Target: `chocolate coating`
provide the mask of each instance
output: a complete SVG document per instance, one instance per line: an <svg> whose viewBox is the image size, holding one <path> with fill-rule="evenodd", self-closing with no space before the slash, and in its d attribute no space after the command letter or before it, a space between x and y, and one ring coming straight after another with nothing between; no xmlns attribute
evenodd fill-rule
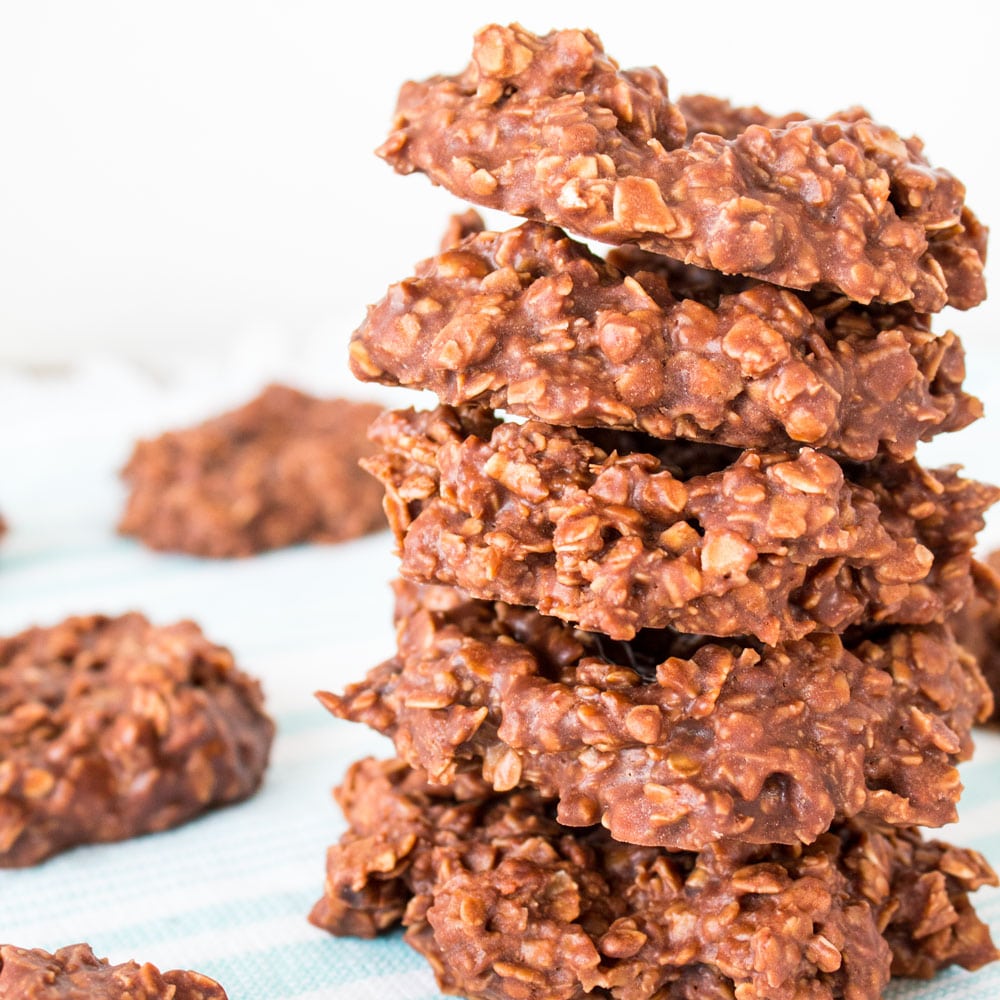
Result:
<svg viewBox="0 0 1000 1000"><path fill-rule="evenodd" d="M946 304L968 309L984 299L985 234L964 204L964 186L946 171L930 167L918 139L903 139L856 108L824 120L754 119L755 109L740 109L748 123L740 132L740 111L713 109L694 125L736 134L691 133L682 108L668 99L666 80L657 68L621 71L604 52L599 38L590 31L559 31L540 37L520 27L491 25L476 34L470 66L459 75L403 85L391 134L378 152L400 173L418 171L468 201L557 225L578 235L610 243L636 243L653 251L729 274L742 274L792 288L834 287L858 302L909 300L920 311L937 311Z"/></svg>
<svg viewBox="0 0 1000 1000"><path fill-rule="evenodd" d="M403 921L408 942L428 958L443 989L472 998L580 1000L594 991L623 1000L731 1000L732 996L770 1000L825 1000L879 997L891 974L926 976L954 962L973 969L997 957L987 929L970 907L966 893L997 878L978 853L922 840L914 829L894 830L871 823L840 823L808 848L732 846L689 853L619 844L600 827L580 832L557 824L548 805L533 791L496 794L467 775L449 790L427 784L421 774L396 761L368 760L355 764L337 794L350 828L328 854L325 894L312 911L313 922L337 934L372 935Z"/></svg>
<svg viewBox="0 0 1000 1000"><path fill-rule="evenodd" d="M211 808L244 799L260 787L275 727L264 711L260 684L237 669L228 650L208 642L192 621L157 628L135 612L115 619L97 615L71 618L51 628L34 628L0 641L0 868L31 865L77 844L119 840L176 826Z"/></svg>

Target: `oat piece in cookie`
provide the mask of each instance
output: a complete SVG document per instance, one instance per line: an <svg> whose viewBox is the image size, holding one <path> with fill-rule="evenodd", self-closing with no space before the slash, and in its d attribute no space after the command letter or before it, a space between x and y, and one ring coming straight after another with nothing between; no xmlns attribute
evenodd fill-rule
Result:
<svg viewBox="0 0 1000 1000"><path fill-rule="evenodd" d="M476 34L471 63L463 73L403 85L392 130L378 153L400 173L419 172L468 201L559 226L584 237L610 243L630 243L728 274L742 274L792 288L833 287L858 302L911 300L919 311L937 311L946 304L968 309L984 299L985 232L964 204L964 186L946 171L930 167L918 138L903 139L856 108L823 120L774 119L756 109L699 108L695 97L682 106L669 101L664 75L656 68L620 71L590 31L557 31L541 38L518 26L490 25ZM693 108L698 134L691 135L683 107Z"/></svg>
<svg viewBox="0 0 1000 1000"><path fill-rule="evenodd" d="M627 1000L752 1000L820 1000L877 998L893 973L926 977L952 963L974 969L997 957L987 928L972 911L967 893L997 879L980 854L924 840L913 828L896 830L868 822L840 823L809 847L788 848L732 844L690 853L620 844L601 827L580 831L557 824L550 805L530 790L498 794L466 775L451 789L428 785L421 774L396 761L355 764L337 795L350 829L328 853L325 894L312 911L313 922L337 934L371 936L402 921L408 942L430 960L442 989L472 998L578 1000L593 994Z"/></svg>
<svg viewBox="0 0 1000 1000"><path fill-rule="evenodd" d="M995 697L994 711L988 721L994 724L1000 724L1000 549L990 553L983 563L975 565L976 591L973 597L954 617L951 624L957 638L974 657Z"/></svg>
<svg viewBox="0 0 1000 1000"><path fill-rule="evenodd" d="M939 826L954 821L961 787L955 764L972 756L971 726L991 712L993 701L978 669L944 626L888 628L866 637L817 634L775 648L708 640L663 630L641 633L630 643L615 643L527 609L465 598L457 589L397 582L397 654L341 695L320 694L323 705L342 718L365 723L394 739L399 756L440 784L453 783L459 770L479 772L500 792L525 784L558 801L557 820L568 826L588 826L600 821L618 841L694 851L727 837L758 844L812 842L837 819L861 816L897 825Z"/></svg>
<svg viewBox="0 0 1000 1000"><path fill-rule="evenodd" d="M770 130L784 129L796 123L808 120L808 115L797 112L774 116L756 106L735 106L727 100L710 95L682 95L677 102L677 106L685 121L687 142L702 132L734 140L751 126L761 126Z"/></svg>
<svg viewBox="0 0 1000 1000"><path fill-rule="evenodd" d="M78 844L119 840L176 826L214 807L244 799L260 787L275 727L264 711L260 684L237 669L229 651L208 641L192 621L157 628L136 612L115 618L101 616L73 617L51 628L34 628L0 641L0 867L25 867Z"/></svg>
<svg viewBox="0 0 1000 1000"><path fill-rule="evenodd" d="M118 531L139 537L150 548L216 557L242 556L303 542L340 542L384 527L378 490L358 468L358 460L371 451L365 430L382 409L374 404L315 398L286 386L272 385L251 403L194 427L139 442L122 474L131 490Z"/></svg>
<svg viewBox="0 0 1000 1000"><path fill-rule="evenodd" d="M558 425L633 427L660 438L683 438L745 448L786 448L795 442L837 452L855 460L869 460L881 450L897 458L911 458L919 441L966 426L983 413L980 402L962 391L965 355L955 334L933 335L927 318L908 309L862 309L843 298L821 298L749 280L738 293L725 294L726 282L714 279L716 307L704 305L707 289L696 300L673 288L668 272L644 254L620 255L615 268L554 227L528 222L506 233L478 232L419 265L415 275L392 286L355 333L351 345L351 368L358 379L431 390L450 406L474 402Z"/></svg>
<svg viewBox="0 0 1000 1000"><path fill-rule="evenodd" d="M196 972L172 970L162 973L148 962L140 966L134 960L114 966L96 957L89 945L79 944L61 948L51 954L40 949L25 949L9 945L0 945L0 1000L227 1000L227 993L217 982Z"/></svg>
<svg viewBox="0 0 1000 1000"><path fill-rule="evenodd" d="M529 606L618 639L629 639L641 628L673 627L679 631L719 636L752 635L769 645L817 631L840 632L857 623L932 623L962 605L971 592L971 550L985 510L998 495L997 489L961 479L954 468L927 472L913 462L860 465L846 468L817 451L759 453L659 441L627 432L583 432L536 422L499 424L487 410L441 407L429 412L389 411L371 427L381 452L364 463L386 486L386 511L400 546L403 576L417 581L454 585L479 598Z"/></svg>
<svg viewBox="0 0 1000 1000"><path fill-rule="evenodd" d="M485 230L485 223L480 214L474 209L470 208L459 214L452 214L440 242L440 251L443 253L455 247L467 238Z"/></svg>

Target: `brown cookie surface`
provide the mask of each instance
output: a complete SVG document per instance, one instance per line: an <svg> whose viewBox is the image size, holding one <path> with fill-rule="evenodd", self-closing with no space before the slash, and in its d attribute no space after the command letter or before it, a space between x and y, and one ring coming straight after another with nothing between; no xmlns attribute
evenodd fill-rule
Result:
<svg viewBox="0 0 1000 1000"><path fill-rule="evenodd" d="M582 831L561 826L538 794L524 790L498 794L466 774L449 790L427 784L422 775L397 761L368 760L354 764L337 795L350 827L328 854L325 894L312 911L313 922L337 934L371 936L402 921L408 942L428 958L443 989L473 998L572 1000L596 993L624 1000L731 1000L732 996L776 1000L829 1000L879 996L892 973L925 977L954 962L973 969L998 957L987 928L972 911L967 893L997 879L981 855L934 841L924 842L915 829L893 830L874 823L840 823L807 848L732 845L691 853L619 844L600 827Z"/></svg>
<svg viewBox="0 0 1000 1000"><path fill-rule="evenodd" d="M993 702L978 670L944 626L887 629L863 638L817 634L776 648L717 642L666 631L641 632L632 642L615 643L527 609L466 598L455 589L398 582L396 586L397 654L341 695L321 694L321 702L339 717L368 724L393 739L400 757L445 785L470 768L502 792L525 784L558 801L557 819L570 827L602 823L617 841L693 851L728 837L756 844L813 842L837 819L863 816L897 825L940 825L954 821L961 786L955 764L972 754L971 726L990 712Z"/></svg>
<svg viewBox="0 0 1000 1000"><path fill-rule="evenodd" d="M340 542L383 527L379 491L356 465L371 449L366 437L367 427L382 410L375 404L315 398L285 386L273 385L244 406L186 430L168 432L155 439L139 441L122 474L131 489L118 531L139 537L150 548L217 557L242 556L303 542Z"/></svg>
<svg viewBox="0 0 1000 1000"><path fill-rule="evenodd" d="M40 949L27 949L0 944L0 1000L227 1000L227 993L217 982L196 972L172 970L162 973L148 962L141 965L132 961L113 966L105 959L97 959L89 945L79 944L58 949L51 954Z"/></svg>
<svg viewBox="0 0 1000 1000"><path fill-rule="evenodd" d="M485 223L481 216L475 209L469 208L463 212L451 215L440 241L440 251L444 252L456 246L468 237L485 230Z"/></svg>
<svg viewBox="0 0 1000 1000"><path fill-rule="evenodd" d="M612 267L554 227L530 222L505 233L475 232L472 220L455 220L441 254L419 265L415 275L392 286L354 335L351 346L351 370L360 380L432 390L447 405L478 403L558 425L633 427L660 438L683 438L745 448L785 448L796 441L865 461L882 450L898 458L911 458L918 442L941 432L961 429L982 414L980 402L961 391L965 356L955 334L933 335L926 317L907 309L883 310L854 308L845 298L823 299L748 280L739 292L725 293L728 283L709 276L695 298L651 254L618 254Z"/></svg>
<svg viewBox="0 0 1000 1000"><path fill-rule="evenodd" d="M259 683L237 669L228 650L208 642L192 621L158 628L134 612L118 618L99 616L73 617L51 628L34 628L0 641L0 868L31 865L78 844L119 840L176 826L214 807L244 799L260 787L275 728L265 713Z"/></svg>
<svg viewBox="0 0 1000 1000"><path fill-rule="evenodd" d="M995 725L1000 723L1000 549L988 554L983 563L976 568L976 592L970 600L953 618L951 624L957 638L975 658L995 698L994 710L988 721Z"/></svg>
<svg viewBox="0 0 1000 1000"><path fill-rule="evenodd" d="M728 274L742 274L792 288L834 287L858 302L910 300L920 311L937 311L946 304L968 309L984 299L985 232L964 204L964 186L951 175L928 164L918 138L904 139L855 108L824 120L775 119L758 110L686 104L693 116L694 135L683 109L668 98L666 80L657 68L620 71L591 31L556 31L540 38L519 26L490 25L477 33L469 66L461 74L405 84L400 92L393 129L378 153L400 173L419 171L465 200L559 226L581 236L609 243L636 243L653 251Z"/></svg>
<svg viewBox="0 0 1000 1000"><path fill-rule="evenodd" d="M486 410L441 407L429 412L388 411L373 425L372 434L381 451L364 463L386 486L386 511L400 546L403 576L419 581L455 585L478 598L528 606L619 639L629 639L641 628L666 627L704 635L752 635L769 644L819 631L838 632L861 622L929 623L960 606L971 593L971 549L985 510L998 494L994 488L961 479L954 468L928 472L911 461L841 467L834 459L815 451L760 453L660 441L624 432L581 432L533 421L500 423Z"/></svg>

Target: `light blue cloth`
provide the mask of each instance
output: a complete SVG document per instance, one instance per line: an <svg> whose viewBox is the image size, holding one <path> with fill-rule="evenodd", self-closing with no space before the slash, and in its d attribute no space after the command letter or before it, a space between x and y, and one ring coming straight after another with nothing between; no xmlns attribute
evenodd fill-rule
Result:
<svg viewBox="0 0 1000 1000"><path fill-rule="evenodd" d="M220 385L178 397L112 369L91 374L88 379L35 386L0 379L0 505L13 532L0 546L0 634L58 621L66 614L139 609L160 623L193 617L212 640L232 647L242 667L262 678L279 731L264 790L248 802L208 816L176 830L120 844L77 849L29 871L0 871L0 941L49 949L83 940L116 963L135 957L168 968L193 968L220 979L233 1000L368 1000L429 1000L439 995L425 962L395 935L372 942L335 939L309 925L305 916L322 891L325 849L342 831L342 821L329 793L350 761L366 754L388 755L390 744L363 728L335 721L313 699L315 689L339 689L391 653L389 580L396 571L387 534L342 546L295 549L239 562L211 562L149 553L112 533L123 495L114 478L134 434L172 425L236 400L250 386ZM967 785L960 826L941 833L1000 862L1000 737L982 733L978 758L963 769ZM954 971L928 984L895 984L887 994L895 1000L995 1000L1000 994L1000 966L972 976ZM1000 937L1000 892L988 889L975 895L976 907Z"/></svg>

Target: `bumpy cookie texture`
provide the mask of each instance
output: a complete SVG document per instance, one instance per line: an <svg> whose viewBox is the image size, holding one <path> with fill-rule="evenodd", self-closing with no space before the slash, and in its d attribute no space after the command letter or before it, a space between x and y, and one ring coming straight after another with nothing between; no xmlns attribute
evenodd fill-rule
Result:
<svg viewBox="0 0 1000 1000"><path fill-rule="evenodd" d="M576 430L539 423L498 423L487 410L440 407L428 412L390 411L373 424L372 434L382 451L364 463L386 486L386 511L400 547L405 578L459 586L474 597L525 605L619 639L631 639L640 628L672 627L680 631L719 636L752 635L769 645L817 631L840 632L860 622L922 624L938 620L965 602L971 591L971 549L984 512L999 491L961 478L953 468L928 473L913 462L860 465L846 472L834 459L815 451L762 453L668 443L625 432L591 432L597 443Z"/></svg>
<svg viewBox="0 0 1000 1000"><path fill-rule="evenodd" d="M443 253L455 247L467 238L485 230L485 222L475 209L470 208L462 213L452 215L449 220L440 242L440 251Z"/></svg>
<svg viewBox="0 0 1000 1000"><path fill-rule="evenodd" d="M728 274L743 274L792 288L834 287L858 302L911 300L920 311L936 311L946 304L968 309L984 299L985 234L964 204L964 188L952 175L927 164L919 139L903 139L856 108L825 120L773 119L755 109L695 109L697 134L691 135L682 108L668 99L666 80L657 68L620 71L590 31L558 31L539 38L519 26L491 25L476 34L471 63L462 74L403 85L393 129L378 153L400 173L419 171L466 200L560 226L585 237L611 243L630 243Z"/></svg>
<svg viewBox="0 0 1000 1000"><path fill-rule="evenodd" d="M693 851L727 837L758 844L812 842L837 819L861 815L897 825L941 825L955 820L960 785L955 763L972 755L971 726L991 712L993 700L975 664L943 626L888 629L869 638L817 635L773 649L713 642L666 631L643 632L631 643L617 644L527 609L471 600L454 589L397 583L397 655L339 696L323 693L320 700L337 716L366 723L393 738L400 757L445 785L470 766L501 792L525 783L558 800L557 819L568 826L605 825L617 841Z"/></svg>
<svg viewBox="0 0 1000 1000"><path fill-rule="evenodd" d="M729 846L689 853L620 844L599 827L579 832L557 824L547 803L534 792L494 793L467 775L450 790L434 786L400 763L365 760L354 766L337 795L351 828L328 854L326 892L312 912L312 921L337 934L371 935L403 921L407 941L429 959L443 989L473 998L576 1000L590 994L628 1000L732 1000L825 1000L878 997L893 972L924 976L955 962L973 969L997 957L986 926L974 915L966 893L997 878L979 854L921 840L915 830L892 830L873 823L840 823L808 848Z"/></svg>
<svg viewBox="0 0 1000 1000"><path fill-rule="evenodd" d="M976 592L972 599L956 614L951 623L957 639L963 644L976 660L995 697L994 711L988 721L994 724L1000 724L1000 549L987 555L984 563L975 565Z"/></svg>
<svg viewBox="0 0 1000 1000"><path fill-rule="evenodd" d="M141 965L133 961L115 965L96 957L89 945L79 944L62 948L51 954L40 949L25 949L9 945L0 945L0 1000L227 1000L227 993L217 982L196 972L171 970L163 973L149 963Z"/></svg>
<svg viewBox="0 0 1000 1000"><path fill-rule="evenodd" d="M119 528L122 534L134 535L154 549L217 557L241 556L303 542L340 542L384 527L378 490L358 468L358 460L370 452L365 429L381 410L378 405L340 400L320 400L285 386L274 385L244 406L189 429L165 433L158 438L139 442L123 473L131 491Z"/></svg>
<svg viewBox="0 0 1000 1000"><path fill-rule="evenodd" d="M418 266L416 275L392 286L355 334L351 346L351 369L358 379L432 390L447 405L478 403L559 425L633 427L663 439L678 437L745 448L783 448L797 441L863 461L874 457L881 449L897 458L912 458L918 441L966 426L983 412L979 401L962 392L965 356L955 334L933 335L926 317L912 312L857 309L842 297L825 301L754 281L736 294L722 294L719 281L715 309L674 291L667 272L644 255L619 256L620 271L553 227L529 222L506 233L478 233ZM465 232L456 219L446 241Z"/></svg>
<svg viewBox="0 0 1000 1000"><path fill-rule="evenodd" d="M117 840L174 827L213 807L242 800L259 788L274 732L258 683L237 669L228 650L208 642L193 622L157 628L135 612L118 618L95 616L71 618L52 628L34 628L0 642L0 867L26 866L78 844Z"/></svg>
<svg viewBox="0 0 1000 1000"><path fill-rule="evenodd" d="M794 112L778 116L772 115L757 106L735 106L728 101L711 95L683 95L677 100L677 105L685 121L687 141L704 132L733 140L751 126L761 126L768 129L783 129L795 123L808 120L808 116L802 113Z"/></svg>

